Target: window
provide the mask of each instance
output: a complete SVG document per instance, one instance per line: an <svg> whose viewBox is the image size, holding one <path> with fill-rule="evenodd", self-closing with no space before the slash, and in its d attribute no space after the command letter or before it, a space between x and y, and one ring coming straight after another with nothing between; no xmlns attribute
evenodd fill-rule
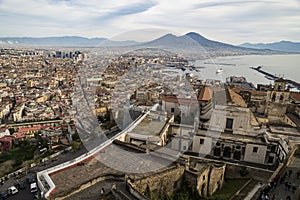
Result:
<svg viewBox="0 0 300 200"><path fill-rule="evenodd" d="M233 119L231 118L227 118L226 121L226 129L228 129L232 130L233 126Z"/></svg>
<svg viewBox="0 0 300 200"><path fill-rule="evenodd" d="M284 99L284 97L281 93L279 101L280 99L281 103Z"/></svg>
<svg viewBox="0 0 300 200"><path fill-rule="evenodd" d="M175 109L176 108L171 108L171 113L174 113Z"/></svg>
<svg viewBox="0 0 300 200"><path fill-rule="evenodd" d="M272 97L272 102L275 102L276 98L276 94L273 94Z"/></svg>
<svg viewBox="0 0 300 200"><path fill-rule="evenodd" d="M268 161L268 163L273 163L274 159L274 157L273 156L269 156Z"/></svg>
<svg viewBox="0 0 300 200"><path fill-rule="evenodd" d="M276 148L277 150L276 145L270 145L272 146L268 146L267 149L269 151L272 153L276 153Z"/></svg>
<svg viewBox="0 0 300 200"><path fill-rule="evenodd" d="M253 147L253 153L258 153L258 147Z"/></svg>
<svg viewBox="0 0 300 200"><path fill-rule="evenodd" d="M204 144L204 139L200 139L200 144Z"/></svg>
<svg viewBox="0 0 300 200"><path fill-rule="evenodd" d="M271 146L271 150L270 148L271 153L276 153L276 146L275 145Z"/></svg>
<svg viewBox="0 0 300 200"><path fill-rule="evenodd" d="M282 86L280 85L278 85L278 90L281 91Z"/></svg>

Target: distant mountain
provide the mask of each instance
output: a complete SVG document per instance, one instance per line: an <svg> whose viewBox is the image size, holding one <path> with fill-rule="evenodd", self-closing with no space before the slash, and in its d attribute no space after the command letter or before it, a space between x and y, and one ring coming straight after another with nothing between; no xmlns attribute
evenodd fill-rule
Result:
<svg viewBox="0 0 300 200"><path fill-rule="evenodd" d="M57 47L87 47L108 46L123 46L139 44L137 42L133 41L112 41L105 38L89 38L74 36L63 36L61 37L45 37L41 38L27 37L0 37L0 46L41 46L50 47L48 46Z"/></svg>
<svg viewBox="0 0 300 200"><path fill-rule="evenodd" d="M262 49L268 49L277 51L294 52L300 52L300 43L288 41L279 41L281 42L267 43L258 43L252 44L254 43L244 43L238 46L243 47L249 48Z"/></svg>
<svg viewBox="0 0 300 200"><path fill-rule="evenodd" d="M194 32L190 32L185 35L181 36L177 36L170 34L165 35L159 38L152 41L141 44L142 46L149 47L163 48L163 49L176 52L184 52L188 54L201 54L205 57L206 56L227 56L234 55L257 54L266 54L279 53L274 51L268 50L261 50L236 46L207 39L199 34Z"/></svg>
<svg viewBox="0 0 300 200"><path fill-rule="evenodd" d="M136 49L149 48L153 48L165 50L183 55L200 56L201 58L205 58L219 56L245 55L248 54L272 54L285 53L282 51L291 51L291 47L293 46L293 51L299 50L295 47L298 47L299 43L281 42L278 48L268 48L272 50L264 48L255 48L255 46L248 45L240 46L236 46L216 41L210 40L195 32L191 32L181 36L171 35L173 34L167 34L159 38L147 42L141 43L134 41L114 41L103 38L89 38L74 36L52 37L35 38L33 37L0 37L0 47L8 46L11 47L23 46L40 47L124 47L128 51Z"/></svg>
<svg viewBox="0 0 300 200"><path fill-rule="evenodd" d="M105 41L107 39L103 38L94 38L90 39L82 37L74 36L64 36L62 37L45 37L41 38L25 37L8 37L0 38L0 43L3 45L7 44L5 45L35 46L55 46L64 47L85 46L89 46L101 43Z"/></svg>
<svg viewBox="0 0 300 200"><path fill-rule="evenodd" d="M141 43L132 40L120 41L114 41L106 39L105 41L104 41L100 44L98 46L112 47L125 46L131 46L140 44Z"/></svg>
<svg viewBox="0 0 300 200"><path fill-rule="evenodd" d="M232 45L216 41L210 40L204 37L199 34L194 32L190 32L185 35L185 37L188 37L192 39L198 43L200 45L204 47L209 49L210 50L217 50L224 49L222 50L240 51L245 51L254 50L252 49L247 49Z"/></svg>

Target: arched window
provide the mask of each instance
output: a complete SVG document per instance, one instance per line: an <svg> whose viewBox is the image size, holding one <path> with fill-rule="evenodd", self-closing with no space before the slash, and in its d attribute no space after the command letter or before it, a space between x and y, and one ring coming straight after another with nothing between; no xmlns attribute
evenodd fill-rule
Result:
<svg viewBox="0 0 300 200"><path fill-rule="evenodd" d="M227 146L227 147L224 148L223 157L230 158L231 156L231 148Z"/></svg>
<svg viewBox="0 0 300 200"><path fill-rule="evenodd" d="M279 100L282 102L284 98L283 94L281 94Z"/></svg>
<svg viewBox="0 0 300 200"><path fill-rule="evenodd" d="M275 102L276 98L276 94L275 92L272 96L272 102Z"/></svg>
<svg viewBox="0 0 300 200"><path fill-rule="evenodd" d="M221 156L221 149L219 148L215 148L214 151L214 156L218 156L217 157Z"/></svg>
<svg viewBox="0 0 300 200"><path fill-rule="evenodd" d="M278 85L278 91L281 91L282 86L280 85Z"/></svg>

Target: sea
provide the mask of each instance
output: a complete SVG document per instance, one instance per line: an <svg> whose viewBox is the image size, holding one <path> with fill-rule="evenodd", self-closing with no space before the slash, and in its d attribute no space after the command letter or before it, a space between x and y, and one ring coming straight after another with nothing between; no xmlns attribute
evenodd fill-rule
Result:
<svg viewBox="0 0 300 200"><path fill-rule="evenodd" d="M277 76L278 76L290 79L300 83L300 54L287 54L283 55L250 55L236 56L222 57L214 58L206 60L198 60L193 63L197 70L190 72L204 79L213 79L217 80L226 81L226 78L230 76L242 76L246 78L248 82L252 82L254 85L261 84L269 84L274 82L268 79L262 74L250 68L253 67L262 66L262 70L266 71ZM217 69L222 69L222 73L216 73Z"/></svg>

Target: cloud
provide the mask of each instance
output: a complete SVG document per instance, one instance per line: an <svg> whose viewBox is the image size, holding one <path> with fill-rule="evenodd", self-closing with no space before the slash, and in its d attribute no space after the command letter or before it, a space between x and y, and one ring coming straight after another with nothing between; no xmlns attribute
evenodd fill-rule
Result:
<svg viewBox="0 0 300 200"><path fill-rule="evenodd" d="M240 5L244 4L244 5L246 4L257 3L257 1L226 1L228 2L220 1L209 1L211 2L206 2L197 4L196 3L195 8L199 9L200 8L217 7L223 6L234 5L240 6Z"/></svg>
<svg viewBox="0 0 300 200"><path fill-rule="evenodd" d="M81 0L0 0L0 26L5 28L0 29L0 35L5 36L23 36L78 35L92 37L110 37L126 31L142 28L157 28L168 29L174 32L185 33L189 31L194 31L202 33L206 37L214 39L237 44L245 41L264 42L274 41L282 39L300 41L298 36L300 24L300 5L299 0L265 0L259 1L245 0L209 1L189 0L179 0L175 1L167 0L152 0L148 1L140 0L109 0L91 0L87 1Z"/></svg>

